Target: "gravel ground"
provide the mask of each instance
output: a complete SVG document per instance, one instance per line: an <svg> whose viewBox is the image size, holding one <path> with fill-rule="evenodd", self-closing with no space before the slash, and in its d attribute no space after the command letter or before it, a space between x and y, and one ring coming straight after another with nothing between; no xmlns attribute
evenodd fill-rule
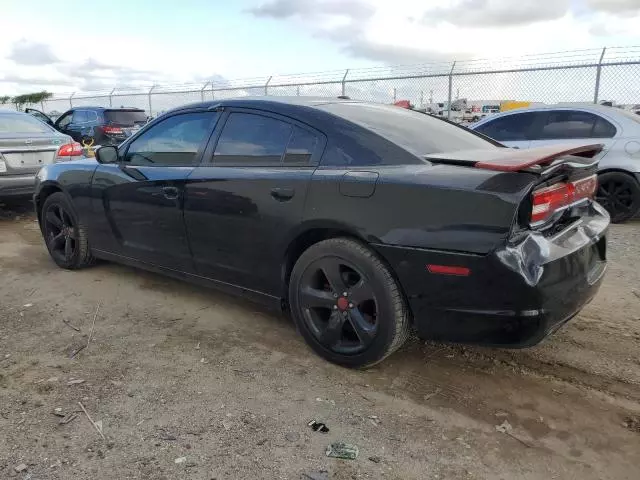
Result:
<svg viewBox="0 0 640 480"><path fill-rule="evenodd" d="M0 205L0 478L41 479L288 479L311 478L352 479L640 479L640 270L640 222L611 227L609 250L610 263L604 285L595 300L572 322L536 348L514 351L425 343L415 339L381 365L366 371L349 371L320 360L305 346L288 319L240 299L107 262L79 272L62 271L49 259L28 204ZM358 445L360 455L353 461L325 457L326 446L336 440ZM329 433L314 432L306 423L314 419L327 423ZM103 439L79 405L102 427Z"/></svg>

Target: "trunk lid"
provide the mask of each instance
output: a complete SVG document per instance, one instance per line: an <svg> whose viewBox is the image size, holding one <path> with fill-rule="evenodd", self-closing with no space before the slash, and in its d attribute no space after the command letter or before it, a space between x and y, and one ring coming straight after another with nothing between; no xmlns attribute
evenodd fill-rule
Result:
<svg viewBox="0 0 640 480"><path fill-rule="evenodd" d="M5 174L15 174L36 173L42 166L54 163L58 149L65 143L65 137L55 134L36 135L32 133L13 133L11 134L0 134L0 159L4 160L6 166L6 170Z"/></svg>

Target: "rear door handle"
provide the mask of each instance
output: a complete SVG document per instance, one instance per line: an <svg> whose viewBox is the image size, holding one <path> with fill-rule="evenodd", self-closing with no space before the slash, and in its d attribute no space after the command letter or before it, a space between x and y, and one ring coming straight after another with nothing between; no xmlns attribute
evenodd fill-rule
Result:
<svg viewBox="0 0 640 480"><path fill-rule="evenodd" d="M166 198L170 200L174 200L178 198L179 194L179 192L177 188L172 186L166 186L161 188L165 197Z"/></svg>
<svg viewBox="0 0 640 480"><path fill-rule="evenodd" d="M285 201L289 200L294 197L295 193L295 189L286 187L284 188L275 188L271 189L271 196L275 199L279 201Z"/></svg>

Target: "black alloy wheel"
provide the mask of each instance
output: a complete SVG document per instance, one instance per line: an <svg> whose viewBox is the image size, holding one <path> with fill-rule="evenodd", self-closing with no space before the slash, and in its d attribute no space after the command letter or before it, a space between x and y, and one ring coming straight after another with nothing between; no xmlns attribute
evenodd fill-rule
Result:
<svg viewBox="0 0 640 480"><path fill-rule="evenodd" d="M53 257L65 263L71 262L77 249L78 239L77 232L71 215L59 204L55 204L50 206L44 215L44 221L47 245Z"/></svg>
<svg viewBox="0 0 640 480"><path fill-rule="evenodd" d="M410 334L410 314L399 285L386 264L372 249L365 244L351 238L331 238L312 245L296 260L289 281L289 304L296 326L307 343L317 354L334 363L353 368L367 367L378 363L401 347Z"/></svg>
<svg viewBox="0 0 640 480"><path fill-rule="evenodd" d="M350 261L334 256L326 256L315 261L308 266L303 275L300 286L300 304L307 327L321 344L332 351L341 354L350 354L361 353L370 345L377 332L377 322L378 310L376 296L367 279Z"/></svg>
<svg viewBox="0 0 640 480"><path fill-rule="evenodd" d="M67 269L77 269L93 264L94 260L89 247L88 238L85 226L80 222L71 202L63 192L56 192L46 198L39 217L43 236L50 255L58 266Z"/></svg>
<svg viewBox="0 0 640 480"><path fill-rule="evenodd" d="M618 172L610 172L599 175L599 184L596 196L596 201L602 205L609 213L612 223L621 223L627 221L635 215L640 207L640 187L635 179L626 173Z"/></svg>

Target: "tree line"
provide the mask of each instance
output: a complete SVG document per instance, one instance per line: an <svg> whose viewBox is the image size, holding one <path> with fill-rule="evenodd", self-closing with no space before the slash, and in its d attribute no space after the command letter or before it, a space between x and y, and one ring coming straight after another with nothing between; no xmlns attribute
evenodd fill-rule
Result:
<svg viewBox="0 0 640 480"><path fill-rule="evenodd" d="M0 98L0 104L4 104L11 103L17 106L16 108L20 109L22 105L29 104L37 104L42 102L52 97L53 95L51 92L43 91L38 92L23 94L15 96L1 95Z"/></svg>

